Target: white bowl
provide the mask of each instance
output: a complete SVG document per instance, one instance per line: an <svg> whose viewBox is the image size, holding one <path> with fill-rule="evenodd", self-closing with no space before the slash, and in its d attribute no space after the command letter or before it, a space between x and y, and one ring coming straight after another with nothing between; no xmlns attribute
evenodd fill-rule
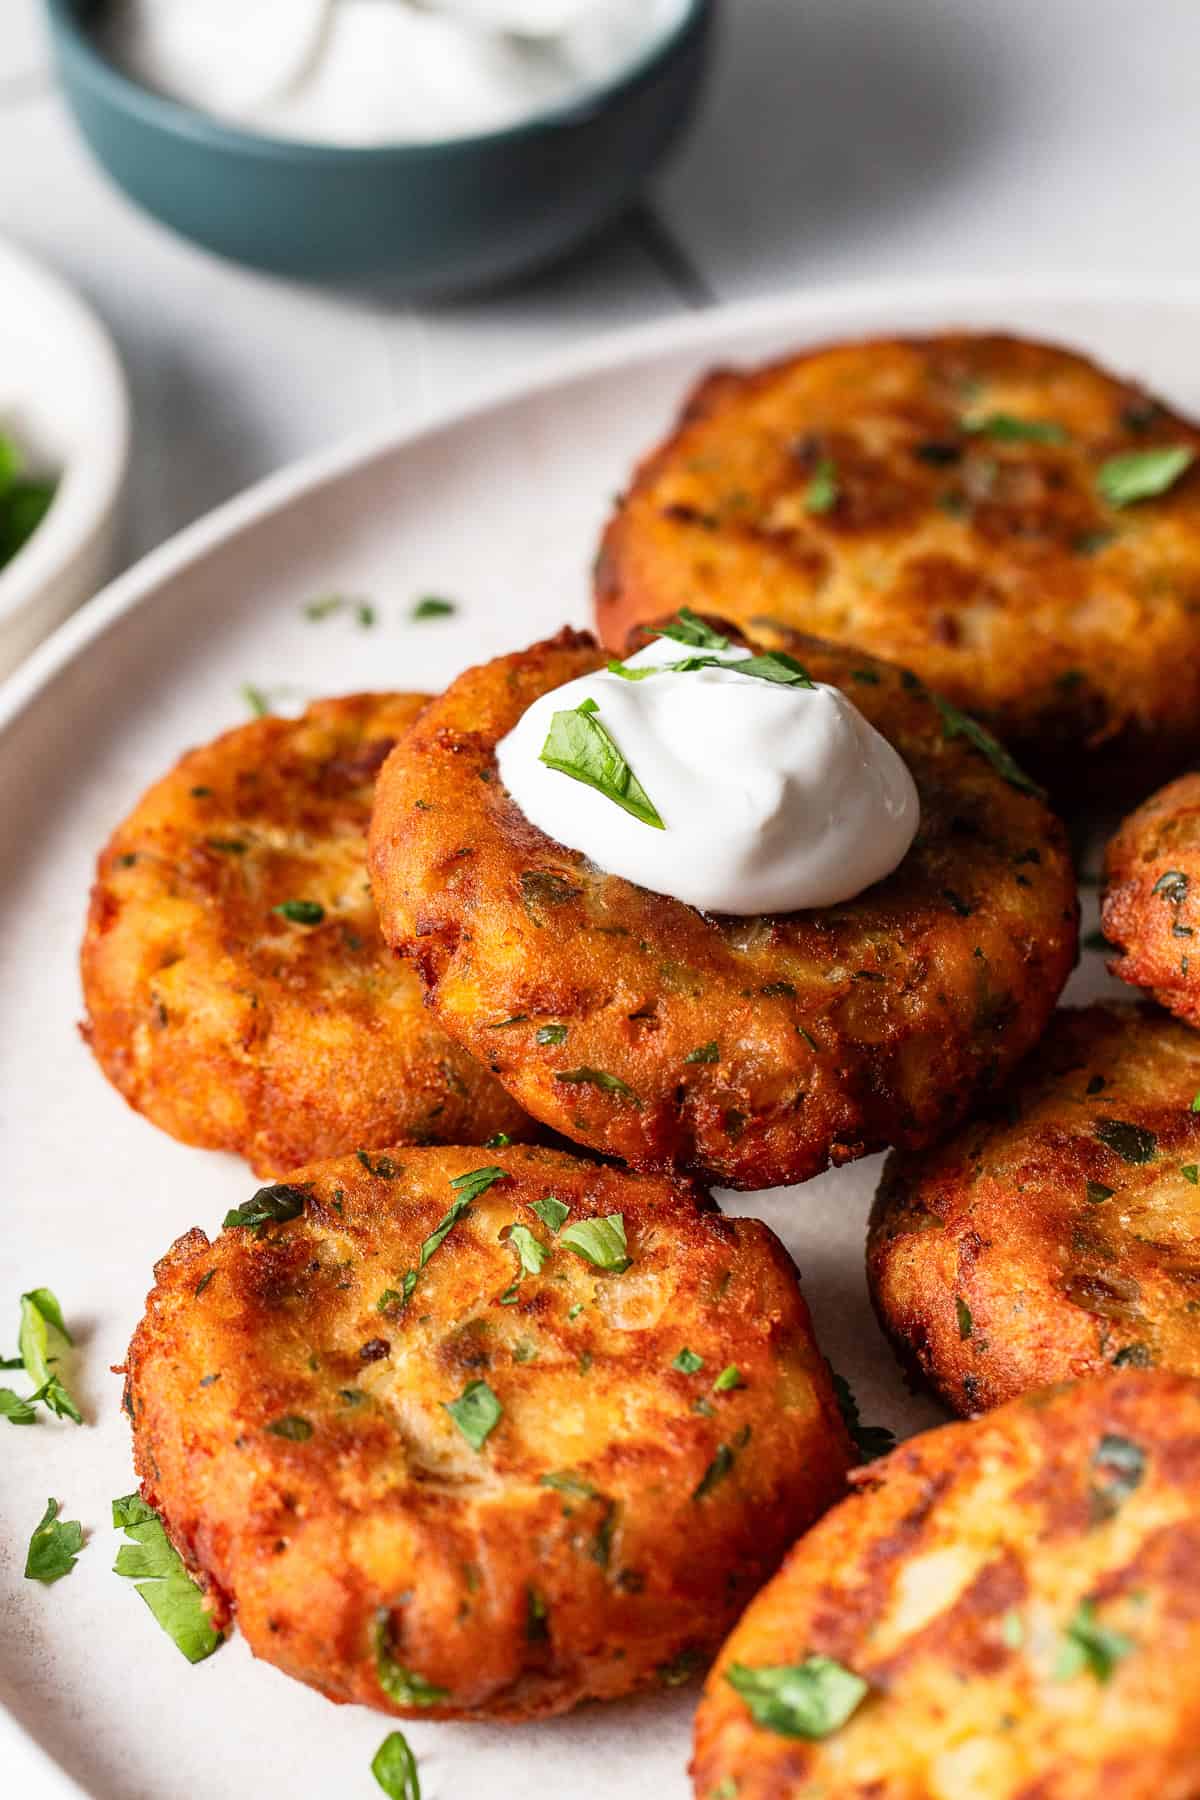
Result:
<svg viewBox="0 0 1200 1800"><path fill-rule="evenodd" d="M23 252L0 240L0 431L12 433L36 472L56 476L59 485L47 515L15 557L0 569L0 676L9 672L48 632L105 582L112 571L119 503L129 452L129 404L123 371L106 330L73 291Z"/></svg>

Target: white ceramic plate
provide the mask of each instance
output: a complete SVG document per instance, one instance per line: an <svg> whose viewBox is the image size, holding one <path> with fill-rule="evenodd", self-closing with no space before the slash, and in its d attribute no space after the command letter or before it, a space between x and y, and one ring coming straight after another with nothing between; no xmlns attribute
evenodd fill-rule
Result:
<svg viewBox="0 0 1200 1800"><path fill-rule="evenodd" d="M128 459L129 409L124 376L112 342L100 322L66 285L26 254L0 240L0 428L14 436L36 472L56 475L59 484L49 513L21 550L0 571L0 676L8 672L75 607L92 596L111 573L119 501Z"/></svg>
<svg viewBox="0 0 1200 1800"><path fill-rule="evenodd" d="M80 1010L75 957L94 855L112 826L182 750L246 716L239 685L249 681L292 700L366 687L440 685L465 665L588 617L588 567L600 524L635 455L663 429L691 379L714 362L748 359L841 335L962 325L1018 328L1085 347L1200 413L1200 288L1165 296L1122 288L1088 293L991 285L841 292L660 324L561 363L537 382L423 434L359 446L268 481L154 554L59 631L0 693L0 1119L5 1220L0 1239L0 1353L12 1353L20 1291L44 1283L57 1290L81 1344L71 1375L89 1421L0 1430L0 1693L12 1713L0 1768L28 1767L22 1797L88 1792L99 1800L241 1800L245 1796L371 1795L370 1758L389 1726L381 1716L329 1704L251 1658L236 1637L197 1669L186 1664L111 1566L118 1541L108 1522L110 1498L132 1487L128 1438L115 1375L160 1253L193 1223L211 1230L255 1184L235 1160L182 1148L128 1111L99 1075L73 1029ZM538 1794L542 1800L686 1800L692 1690L519 1728L413 1724L427 1800ZM824 1349L856 1386L865 1418L908 1432L937 1418L933 1404L908 1397L867 1305L862 1274L863 1221L879 1168L875 1158L788 1192L730 1198L730 1207L764 1216L797 1256ZM47 1589L21 1579L25 1545L49 1494L88 1529L88 1543L72 1576ZM302 603L330 589L371 596L381 622L368 633L343 616L308 624ZM454 620L417 625L405 619L414 596L431 591L458 598ZM1109 986L1094 954L1073 980L1077 999Z"/></svg>

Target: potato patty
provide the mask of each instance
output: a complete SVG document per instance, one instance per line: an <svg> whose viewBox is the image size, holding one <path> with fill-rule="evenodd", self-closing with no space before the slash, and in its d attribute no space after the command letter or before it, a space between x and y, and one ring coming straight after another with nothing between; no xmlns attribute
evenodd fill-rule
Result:
<svg viewBox="0 0 1200 1800"><path fill-rule="evenodd" d="M1106 851L1106 888L1101 905L1104 934L1120 953L1109 965L1112 973L1130 984L1150 990L1161 1004L1193 1026L1200 1027L1200 773L1185 775L1153 795L1124 821Z"/></svg>
<svg viewBox="0 0 1200 1800"><path fill-rule="evenodd" d="M142 1487L185 1556L235 1612L253 1652L333 1698L412 1716L526 1718L684 1678L703 1663L795 1535L840 1494L851 1454L791 1260L758 1221L725 1218L686 1181L632 1175L549 1150L503 1149L482 1169L479 1150L404 1150L315 1165L264 1191L213 1244L194 1229L165 1256L129 1353L127 1396Z"/></svg>
<svg viewBox="0 0 1200 1800"><path fill-rule="evenodd" d="M1200 1383L1160 1372L1127 1372L1029 1396L981 1419L925 1432L862 1472L861 1491L836 1508L800 1543L733 1632L709 1678L697 1718L693 1770L697 1800L1089 1800L1193 1800L1200 1791Z"/></svg>
<svg viewBox="0 0 1200 1800"><path fill-rule="evenodd" d="M261 1173L279 1172L307 1159L400 1140L480 1142L499 1131L527 1137L531 1127L506 1092L428 1017L415 976L389 953L381 938L366 874L365 834L377 770L426 702L422 695L381 693L318 702L297 719L270 717L251 722L190 753L145 795L100 855L81 958L87 1020L82 1030L105 1074L134 1108L184 1142L240 1152Z"/></svg>
<svg viewBox="0 0 1200 1800"><path fill-rule="evenodd" d="M1046 1384L1128 1364L1161 1366L1200 1376L1200 1115L1191 1108L1200 1091L1200 1036L1149 1008L1108 1004L1059 1011L1015 1082L991 1109L929 1155L890 1157L873 1210L868 1241L868 1277L877 1313L901 1356L956 1411L970 1414Z"/></svg>
<svg viewBox="0 0 1200 1800"><path fill-rule="evenodd" d="M1003 336L951 334L931 338L846 344L811 351L750 372L718 372L700 385L668 440L642 463L605 534L595 574L599 629L605 642L619 650L632 623L667 615L683 604L730 615L772 646L788 648L796 630L863 647L912 667L933 687L984 721L1028 764L1058 784L1104 751L1107 770L1172 772L1200 746L1200 469L1180 474L1177 466L1200 447L1200 431L1139 389L1069 351ZM1176 477L1159 498L1147 491L1175 468ZM1177 448L1182 458L1147 460L1148 454Z"/></svg>
<svg viewBox="0 0 1200 1800"><path fill-rule="evenodd" d="M1060 825L1000 749L906 673L857 653L805 639L798 649L814 678L840 685L905 758L919 790L923 821L915 844L894 874L844 905L763 919L714 917L610 875L541 833L514 804L497 777L495 747L536 697L605 664L590 637L566 631L554 640L465 673L429 708L380 773L371 836L371 874L385 937L415 959L437 1018L498 1075L529 1112L571 1137L645 1168L685 1167L735 1188L758 1189L796 1181L890 1143L919 1145L946 1131L1036 1040L1073 963L1076 947L1076 894Z"/></svg>

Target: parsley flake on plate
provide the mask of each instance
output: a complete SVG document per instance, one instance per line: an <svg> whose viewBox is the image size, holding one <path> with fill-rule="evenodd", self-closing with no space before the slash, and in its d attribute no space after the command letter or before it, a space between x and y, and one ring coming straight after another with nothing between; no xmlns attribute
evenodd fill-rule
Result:
<svg viewBox="0 0 1200 1800"><path fill-rule="evenodd" d="M1139 1125L1109 1117L1101 1117L1094 1122L1094 1134L1107 1147L1130 1164L1145 1164L1154 1160L1157 1154L1158 1141L1154 1133Z"/></svg>
<svg viewBox="0 0 1200 1800"><path fill-rule="evenodd" d="M1055 1680L1068 1681L1086 1670L1102 1685L1111 1679L1117 1665L1135 1649L1134 1641L1124 1634L1102 1625L1096 1620L1094 1601L1084 1599L1064 1629L1063 1638L1054 1670Z"/></svg>
<svg viewBox="0 0 1200 1800"><path fill-rule="evenodd" d="M704 1359L685 1346L680 1350L671 1363L672 1369L688 1375L698 1372L704 1365Z"/></svg>
<svg viewBox="0 0 1200 1800"><path fill-rule="evenodd" d="M259 1189L250 1200L226 1213L223 1223L225 1229L251 1228L260 1236L267 1224L287 1222L301 1215L312 1194L308 1187L289 1184L273 1184Z"/></svg>
<svg viewBox="0 0 1200 1800"><path fill-rule="evenodd" d="M1184 444L1123 453L1107 458L1097 473L1096 484L1101 497L1111 505L1119 508L1163 494L1186 472L1195 459L1196 450Z"/></svg>
<svg viewBox="0 0 1200 1800"><path fill-rule="evenodd" d="M629 1267L632 1260L628 1253L626 1232L623 1214L615 1213L604 1217L579 1219L560 1233L560 1242L595 1267L610 1273L620 1273Z"/></svg>
<svg viewBox="0 0 1200 1800"><path fill-rule="evenodd" d="M538 1274L550 1256L550 1250L536 1238L528 1226L518 1223L509 1228L507 1241L517 1252L521 1267L522 1273Z"/></svg>
<svg viewBox="0 0 1200 1800"><path fill-rule="evenodd" d="M384 1739L371 1763L371 1771L378 1785L391 1800L421 1800L421 1788L416 1759L402 1731L394 1730Z"/></svg>
<svg viewBox="0 0 1200 1800"><path fill-rule="evenodd" d="M531 1209L552 1233L558 1233L570 1212L570 1207L555 1196L550 1194L541 1200L530 1203Z"/></svg>
<svg viewBox="0 0 1200 1800"><path fill-rule="evenodd" d="M1001 412L982 415L972 415L962 420L962 429L969 434L986 436L999 441L1023 441L1061 444L1068 440L1069 435L1062 425L1050 420L1029 420Z"/></svg>
<svg viewBox="0 0 1200 1800"><path fill-rule="evenodd" d="M58 1358L50 1354L52 1332L68 1346L73 1342L65 1324L60 1306L52 1290L42 1287L21 1295L18 1348L25 1371L35 1390L27 1399L28 1406L40 1402L58 1417L68 1417L78 1424L82 1424L82 1416L75 1402L51 1366Z"/></svg>
<svg viewBox="0 0 1200 1800"><path fill-rule="evenodd" d="M592 1086L602 1091L628 1100L640 1108L641 1103L634 1090L619 1078L599 1069L581 1065L577 1069L556 1071L554 1075L555 1081L565 1085Z"/></svg>
<svg viewBox="0 0 1200 1800"><path fill-rule="evenodd" d="M25 1578L50 1585L70 1573L83 1546L83 1530L80 1522L60 1520L58 1502L52 1498L47 1501L44 1514L31 1536L24 1569Z"/></svg>
<svg viewBox="0 0 1200 1800"><path fill-rule="evenodd" d="M309 927L319 925L325 919L325 909L319 902L303 899L288 899L274 906L271 910L293 923Z"/></svg>
<svg viewBox="0 0 1200 1800"><path fill-rule="evenodd" d="M936 693L932 693L931 697L942 721L943 738L948 742L962 736L975 748L982 752L995 770L1008 784L1019 791L1038 798L1044 798L1044 790L1022 771L1011 755L983 726Z"/></svg>
<svg viewBox="0 0 1200 1800"><path fill-rule="evenodd" d="M502 1417L503 1409L497 1396L485 1380L476 1380L469 1383L457 1400L443 1404L465 1439L476 1452L481 1452L487 1439Z"/></svg>
<svg viewBox="0 0 1200 1800"><path fill-rule="evenodd" d="M200 1590L188 1574L157 1513L145 1503L136 1492L112 1501L113 1526L124 1531L131 1542L120 1547L114 1566L114 1572L135 1582L136 1590L157 1621L190 1663L198 1663L213 1653L222 1641L222 1634L215 1629Z"/></svg>
<svg viewBox="0 0 1200 1800"><path fill-rule="evenodd" d="M858 1404L850 1385L844 1377L831 1370L836 1400L848 1433L864 1461L871 1461L889 1453L895 1446L895 1434L887 1427L862 1424Z"/></svg>
<svg viewBox="0 0 1200 1800"><path fill-rule="evenodd" d="M585 699L578 708L555 712L539 760L547 766L599 792L641 822L655 829L665 829L663 820L610 734L596 716L599 708L593 699Z"/></svg>
<svg viewBox="0 0 1200 1800"><path fill-rule="evenodd" d="M809 514L819 515L827 513L833 509L839 497L839 487L836 464L830 457L824 457L818 463L806 490L804 500L805 509Z"/></svg>
<svg viewBox="0 0 1200 1800"><path fill-rule="evenodd" d="M781 1735L812 1740L824 1739L845 1724L866 1697L869 1684L839 1662L827 1657L812 1656L799 1665L756 1667L734 1662L726 1672L726 1680L744 1700L756 1724Z"/></svg>
<svg viewBox="0 0 1200 1800"><path fill-rule="evenodd" d="M384 1693L398 1705L412 1707L434 1706L450 1698L449 1691L431 1684L422 1677L401 1665L394 1657L391 1645L391 1619L387 1609L383 1608L377 1613L373 1629L373 1644L377 1678Z"/></svg>
<svg viewBox="0 0 1200 1800"><path fill-rule="evenodd" d="M412 620L420 622L454 615L457 611L457 604L449 599L435 595L427 595L418 599L413 605L410 616Z"/></svg>

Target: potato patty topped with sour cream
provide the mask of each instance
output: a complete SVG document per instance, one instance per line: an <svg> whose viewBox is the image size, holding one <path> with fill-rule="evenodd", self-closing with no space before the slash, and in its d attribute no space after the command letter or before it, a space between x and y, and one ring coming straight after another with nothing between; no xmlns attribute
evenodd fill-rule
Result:
<svg viewBox="0 0 1200 1800"><path fill-rule="evenodd" d="M189 754L146 794L100 855L81 959L87 1019L83 1032L106 1076L136 1110L184 1142L242 1153L258 1173L277 1173L311 1158L403 1140L481 1142L498 1131L528 1137L532 1125L500 1087L428 1016L412 973L383 944L367 881L365 836L376 774L382 762L427 702L423 694L368 694L316 702L298 718L266 717L241 726Z"/></svg>
<svg viewBox="0 0 1200 1800"><path fill-rule="evenodd" d="M385 938L415 960L436 1018L499 1077L529 1113L577 1140L643 1168L681 1167L735 1188L757 1189L795 1182L888 1144L922 1145L951 1128L1036 1042L1074 961L1077 931L1076 889L1061 825L1008 755L975 724L896 667L811 638L793 647L813 679L839 687L904 758L919 790L921 829L895 872L851 901L811 911L746 918L710 915L611 875L536 829L499 781L495 748L535 699L606 664L590 636L570 633L464 673L431 705L380 772L371 835L370 869ZM653 793L652 769L633 771Z"/></svg>
<svg viewBox="0 0 1200 1800"><path fill-rule="evenodd" d="M989 726L1025 764L1057 787L1101 769L1112 779L1162 778L1200 750L1200 470L1193 467L1200 431L1153 397L1074 352L1001 334L950 334L827 346L748 371L719 371L698 386L670 437L643 460L605 533L596 568L597 625L605 644L620 649L631 626L689 606L734 618L764 643L787 649L798 631L865 648L913 668L927 683Z"/></svg>
<svg viewBox="0 0 1200 1800"><path fill-rule="evenodd" d="M525 1719L683 1679L699 1669L790 1543L841 1492L852 1455L791 1259L762 1223L724 1217L687 1181L639 1176L548 1150L401 1149L311 1166L251 1199L213 1243L196 1229L165 1256L129 1353L126 1401L143 1490L185 1557L235 1614L254 1653L334 1699L410 1716Z"/></svg>
<svg viewBox="0 0 1200 1800"><path fill-rule="evenodd" d="M860 1472L858 1493L834 1509L796 1547L782 1570L750 1606L710 1674L698 1714L692 1770L697 1800L1104 1800L1192 1800L1200 1790L1200 1382L1177 1375L1128 1370L1072 1387L1045 1390L970 1422L926 1432Z"/></svg>

